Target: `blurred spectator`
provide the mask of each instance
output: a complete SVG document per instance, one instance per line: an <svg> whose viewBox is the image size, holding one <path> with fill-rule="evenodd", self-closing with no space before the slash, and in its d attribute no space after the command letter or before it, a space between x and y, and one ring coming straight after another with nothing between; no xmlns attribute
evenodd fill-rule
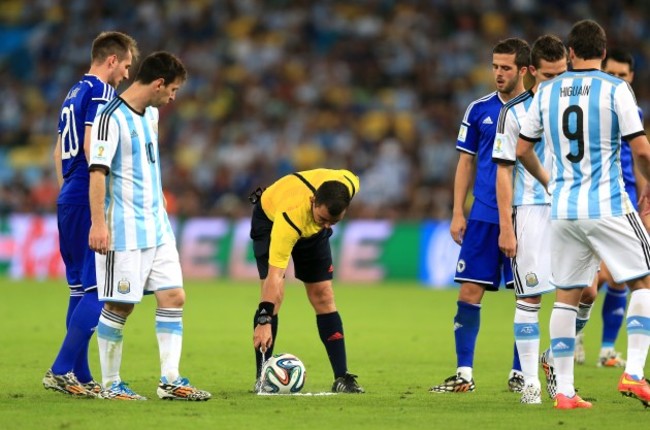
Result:
<svg viewBox="0 0 650 430"><path fill-rule="evenodd" d="M101 30L122 30L134 36L145 53L162 48L179 54L189 69L189 81L178 96L175 108L161 110L161 160L170 210L180 216L222 215L239 216L248 212L248 192L294 170L317 167L348 168L361 175L360 205L352 205L350 216L404 219L449 218L456 156L455 139L466 104L492 89L489 61L492 45L501 38L518 35L530 41L549 31L564 37L574 21L590 15L605 27L611 47L619 45L633 52L638 65L636 90L640 106L650 112L650 17L650 3L630 0L575 1L489 0L317 0L136 0L129 2L114 0L4 0L0 13L0 98L0 211L52 211L55 190L50 153L55 142L58 109L68 88L87 66L87 45Z"/></svg>

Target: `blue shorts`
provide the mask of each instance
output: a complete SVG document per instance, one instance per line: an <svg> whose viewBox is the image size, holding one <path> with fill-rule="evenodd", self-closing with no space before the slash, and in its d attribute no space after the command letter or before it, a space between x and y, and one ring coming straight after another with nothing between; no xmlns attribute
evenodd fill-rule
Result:
<svg viewBox="0 0 650 430"><path fill-rule="evenodd" d="M497 291L503 280L507 288L514 288L513 276L510 259L505 256L498 246L498 239L500 231L499 225L477 220L468 220L466 229L461 247L454 280L459 283L470 282L483 286L487 291Z"/></svg>
<svg viewBox="0 0 650 430"><path fill-rule="evenodd" d="M84 290L90 290L96 288L95 254L89 247L89 231L91 222L89 206L59 204L57 208L57 219L59 234L59 245L62 258L66 268L66 276L69 287L82 286Z"/></svg>

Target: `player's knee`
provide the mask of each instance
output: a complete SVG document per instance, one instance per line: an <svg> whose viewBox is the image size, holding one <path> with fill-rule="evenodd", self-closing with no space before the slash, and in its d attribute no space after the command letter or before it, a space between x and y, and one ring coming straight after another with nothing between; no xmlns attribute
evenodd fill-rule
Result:
<svg viewBox="0 0 650 430"><path fill-rule="evenodd" d="M476 284L468 283L462 283L459 291L458 300L467 303L474 304L478 304L481 302L484 292L484 288Z"/></svg>
<svg viewBox="0 0 650 430"><path fill-rule="evenodd" d="M168 290L160 291L156 293L156 297L158 305L158 307L165 308L182 308L185 303L185 292L183 288L175 288Z"/></svg>
<svg viewBox="0 0 650 430"><path fill-rule="evenodd" d="M131 314L134 308L134 304L126 303L109 302L105 302L104 307L107 311L111 312L126 318Z"/></svg>
<svg viewBox="0 0 650 430"><path fill-rule="evenodd" d="M317 313L332 312L335 308L334 297L333 290L330 283L318 283L316 284L307 284L307 292L310 302L316 311Z"/></svg>

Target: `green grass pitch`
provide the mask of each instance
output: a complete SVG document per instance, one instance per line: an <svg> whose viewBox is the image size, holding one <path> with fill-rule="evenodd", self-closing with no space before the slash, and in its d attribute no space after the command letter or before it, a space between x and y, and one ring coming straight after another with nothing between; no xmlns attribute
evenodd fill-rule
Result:
<svg viewBox="0 0 650 430"><path fill-rule="evenodd" d="M195 385L213 392L213 399L204 403L163 402L156 397L155 391L159 370L157 346L154 330L154 298L145 298L127 322L121 375L137 392L151 398L146 403L75 399L43 389L40 379L53 360L63 336L67 291L61 282L12 281L4 279L0 281L2 292L2 329L0 333L0 426L4 429L194 428L201 429L416 429L423 428L458 429L603 429L634 425L644 427L650 415L638 401L622 397L615 391L620 370L596 368L600 330L600 303L595 306L587 332L587 364L576 368L576 383L583 397L594 402L593 410L555 411L546 396L542 405L520 405L518 395L507 391L506 381L512 358L512 324L514 300L511 291L485 295L475 366L476 392L464 394L429 394L427 388L455 372L455 362L452 319L455 312L456 290L432 291L414 284L350 285L335 284L336 300L344 322L350 371L357 374L367 393L362 395L306 396L258 396L250 393L254 380L251 324L260 289L255 283L235 283L223 280L186 283L188 298L184 316L185 335L181 370ZM296 354L307 366L307 379L304 392L320 393L329 390L333 379L326 355L317 333L315 319L301 286L289 284L280 316L280 330L276 351ZM548 344L548 318L553 298L545 297L541 323L543 347ZM95 377L100 377L96 340L91 343L91 361ZM625 351L624 334L617 349Z"/></svg>

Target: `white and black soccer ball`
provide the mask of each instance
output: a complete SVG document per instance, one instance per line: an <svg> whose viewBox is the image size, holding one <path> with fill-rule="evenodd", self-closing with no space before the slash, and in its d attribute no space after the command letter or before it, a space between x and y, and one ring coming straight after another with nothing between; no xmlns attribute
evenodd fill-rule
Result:
<svg viewBox="0 0 650 430"><path fill-rule="evenodd" d="M276 394L289 394L298 393L303 387L305 382L306 372L305 366L300 359L293 355L288 353L283 353L279 354L275 354L266 361L262 367L260 391L263 393Z"/></svg>

